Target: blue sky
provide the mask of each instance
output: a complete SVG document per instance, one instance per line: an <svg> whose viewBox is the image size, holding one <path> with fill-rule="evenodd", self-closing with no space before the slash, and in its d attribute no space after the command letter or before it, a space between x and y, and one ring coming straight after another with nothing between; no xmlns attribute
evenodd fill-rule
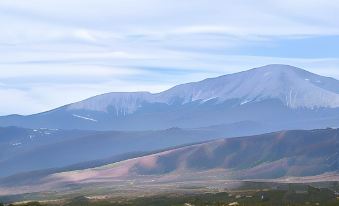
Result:
<svg viewBox="0 0 339 206"><path fill-rule="evenodd" d="M144 91L159 92L178 84L245 70L255 67L275 63L291 64L319 74L339 78L339 22L337 18L339 10L339 2L331 0L283 0L241 1L219 0L111 0L24 0L1 0L0 5L0 25L2 29L0 33L0 111L1 115L16 113L25 114L36 113L102 93L114 91Z"/></svg>

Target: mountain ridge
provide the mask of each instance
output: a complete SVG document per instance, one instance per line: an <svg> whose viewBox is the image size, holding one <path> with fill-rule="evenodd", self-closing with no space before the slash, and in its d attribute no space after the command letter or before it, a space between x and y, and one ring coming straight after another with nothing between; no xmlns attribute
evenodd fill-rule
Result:
<svg viewBox="0 0 339 206"><path fill-rule="evenodd" d="M314 180L319 182L319 178L329 176L333 182L339 179L338 145L339 129L318 129L316 130L301 130L283 131L251 136L247 136L215 140L172 148L167 150L126 159L121 159L103 166L63 171L39 172L32 181L30 175L22 174L19 179L15 176L0 180L0 194L12 191L24 194L27 190L36 192L65 189L71 185L75 187L105 188L117 184L119 188L122 186L133 187L133 183L144 185L150 184L154 185L179 182L198 183L212 181L216 182L221 181L239 180L243 181L252 180L277 182L282 181L312 181L313 177L319 177Z"/></svg>
<svg viewBox="0 0 339 206"><path fill-rule="evenodd" d="M44 169L64 167L82 162L95 161L101 159L109 158L113 156L125 155L127 153L146 152L198 142L202 142L221 137L228 137L262 133L268 131L261 126L252 122L238 122L238 123L227 125L217 125L209 127L188 129L176 128L171 128L163 130L135 131L94 131L72 130L28 129L13 127L0 128L0 159L0 178L6 176L18 173Z"/></svg>
<svg viewBox="0 0 339 206"><path fill-rule="evenodd" d="M178 102L182 101L183 104L194 101L200 101L204 102L210 100L220 98L220 101L240 98L244 104L244 101L260 101L260 96L258 93L252 94L244 94L243 97L235 95L237 93L243 93L236 89L237 86L240 87L244 85L249 79L253 79L253 75L257 77L256 83L264 83L263 79L271 82L265 82L265 87L268 88L267 85L275 86L275 82L280 82L285 80L292 81L288 79L278 79L285 75L301 75L303 76L302 80L313 83L323 89L327 89L338 94L339 92L339 80L337 83L338 88L336 89L326 87L321 87L325 78L299 68L287 65L273 64L261 67L255 68L249 70L231 74L224 75L195 82L193 82L177 85L167 90L158 93L142 92L116 92L108 93L96 96L96 98L101 98L106 97L109 99L114 100L114 97L124 100L126 96L134 100L138 100L131 107L127 104L127 112L134 112L143 101L152 103L156 102L161 103L172 104L177 99ZM335 97L329 96L331 100L335 100L335 104L333 105L328 102L324 102L320 105L314 104L308 104L304 102L297 104L292 103L293 99L297 94L290 89L289 92L289 96L285 93L286 100L285 104L289 107L312 107L316 106L323 107L339 107L339 95ZM108 108L100 109L94 108L99 105L93 105L93 102L88 102L87 106L81 107L82 104L86 104L86 101L93 100L93 97L67 106L70 109L90 109L89 105L94 106L93 110L98 111L106 110ZM221 93L221 94L213 90L222 89L231 77L231 81L238 81L236 85L231 85L232 87ZM255 85L252 81L248 88L252 90ZM124 105L120 104L115 109L120 110ZM188 95L181 95L189 90ZM244 96L248 96L248 100L244 100ZM273 82L268 76L273 76ZM210 93L205 94L207 88ZM338 80L332 79L330 81L336 81ZM108 107L111 104L106 103ZM199 86L203 88L195 88ZM114 105L114 101L110 103ZM315 92L314 87L312 92ZM120 103L125 103L127 102L117 102ZM284 100L281 97L280 100Z"/></svg>
<svg viewBox="0 0 339 206"><path fill-rule="evenodd" d="M179 172L202 171L214 169L229 169L240 172L234 178L280 178L286 176L313 176L331 172L338 172L339 169L338 154L339 129L319 129L317 130L298 130L274 132L260 135L229 138L213 140L208 142L185 146L165 151L158 153L135 158L117 163L95 168L93 168L96 172L109 170L113 176L115 171L119 172L122 167L128 167L128 172L120 176L131 175L162 175Z"/></svg>
<svg viewBox="0 0 339 206"><path fill-rule="evenodd" d="M339 80L314 74L299 68L287 65L273 64L233 74L225 75L200 81L178 85L160 93L140 92L116 92L99 95L71 104L66 105L46 112L25 116L12 115L0 117L0 126L15 126L33 128L83 129L98 130L137 130L164 129L172 127L191 128L222 124L229 124L244 121L253 121L259 124L268 124L267 127L279 130L286 129L306 129L332 127L339 127Z"/></svg>

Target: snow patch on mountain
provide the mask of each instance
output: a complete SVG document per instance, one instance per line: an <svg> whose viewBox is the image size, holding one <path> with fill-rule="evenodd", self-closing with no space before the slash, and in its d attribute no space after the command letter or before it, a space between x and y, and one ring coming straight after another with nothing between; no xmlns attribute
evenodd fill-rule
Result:
<svg viewBox="0 0 339 206"><path fill-rule="evenodd" d="M240 105L242 105L252 102L252 100L245 100L241 102Z"/></svg>
<svg viewBox="0 0 339 206"><path fill-rule="evenodd" d="M320 76L292 66L274 64L252 69L247 71L206 79L202 81L184 84L176 86L166 91L154 94L148 92L114 93L105 94L90 98L86 100L72 104L67 107L68 110L88 110L102 112L111 112L116 114L116 116L124 116L134 112L147 103L162 103L170 105L176 103L185 104L197 101L202 104L212 99L216 99L215 103L221 103L228 100L238 100L241 105L253 102L258 102L269 99L278 99L286 106L292 108L306 108L310 109L326 107L327 108L334 108L339 107L339 81L331 78Z"/></svg>
<svg viewBox="0 0 339 206"><path fill-rule="evenodd" d="M76 117L82 119L91 121L96 122L97 122L97 120L92 118L86 117L80 115L72 114L73 117ZM46 132L45 134L47 134Z"/></svg>
<svg viewBox="0 0 339 206"><path fill-rule="evenodd" d="M126 114L134 112L137 108L141 106L143 102L146 102L150 100L153 94L146 92L132 92L130 93L118 92L116 93L110 93L97 96L88 99L72 104L67 107L68 110L88 110L102 112L107 112L111 111L116 113L117 116L122 115L126 115Z"/></svg>
<svg viewBox="0 0 339 206"><path fill-rule="evenodd" d="M220 103L221 102L233 99L237 99L241 102L245 102L249 100L257 102L268 99L278 99L290 108L300 108L335 107L339 107L339 81L334 79L320 76L292 66L284 65L270 65L257 68L247 71L208 79L198 82L180 85L164 92L160 93L161 98L165 99L169 102L174 99L181 99L184 104L192 101L208 99L212 97L217 97Z"/></svg>

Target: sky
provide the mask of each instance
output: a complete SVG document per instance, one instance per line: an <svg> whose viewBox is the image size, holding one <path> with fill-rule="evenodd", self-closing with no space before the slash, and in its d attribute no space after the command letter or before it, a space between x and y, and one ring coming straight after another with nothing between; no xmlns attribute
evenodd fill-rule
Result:
<svg viewBox="0 0 339 206"><path fill-rule="evenodd" d="M0 0L0 115L37 113L103 93L119 91L123 92L136 91L160 92L178 84L241 71L269 64L287 64L299 67L315 73L339 79L339 23L338 19L339 1L333 0L241 0L115 0Z"/></svg>

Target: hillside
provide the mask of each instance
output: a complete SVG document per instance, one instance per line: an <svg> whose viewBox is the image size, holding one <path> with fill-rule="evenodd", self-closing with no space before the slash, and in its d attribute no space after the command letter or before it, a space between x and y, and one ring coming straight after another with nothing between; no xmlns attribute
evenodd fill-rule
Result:
<svg viewBox="0 0 339 206"><path fill-rule="evenodd" d="M338 181L339 161L338 151L339 129L326 129L322 130L312 130L308 131L300 130L277 132L254 136L222 139L193 145L180 147L140 157L135 157L99 167L53 173L42 174L31 182L29 177L18 179L6 179L0 182L0 191L16 193L27 191L48 191L58 189L64 190L70 185L80 189L89 187L92 192L99 188L109 188L116 186L120 188L131 189L138 186L143 187L161 188L167 185L208 186L212 184L216 186L225 184L229 181L236 180L240 181L258 179L262 181L281 182L305 182Z"/></svg>

